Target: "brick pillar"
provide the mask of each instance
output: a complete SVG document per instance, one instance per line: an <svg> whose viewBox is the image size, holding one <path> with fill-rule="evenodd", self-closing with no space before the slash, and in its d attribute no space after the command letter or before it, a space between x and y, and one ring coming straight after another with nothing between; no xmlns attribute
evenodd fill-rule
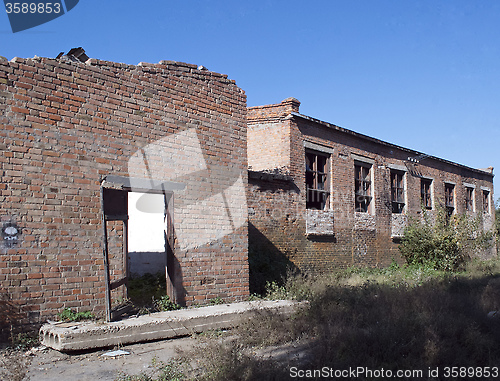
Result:
<svg viewBox="0 0 500 381"><path fill-rule="evenodd" d="M284 109L285 113L289 113L294 112L299 113L299 111L300 101L295 98L291 97L289 97L281 102L281 104L285 106Z"/></svg>

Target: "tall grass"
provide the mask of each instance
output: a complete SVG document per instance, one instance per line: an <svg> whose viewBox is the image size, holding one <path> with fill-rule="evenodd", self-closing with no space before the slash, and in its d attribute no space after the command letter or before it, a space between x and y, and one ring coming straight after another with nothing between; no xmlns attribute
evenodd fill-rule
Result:
<svg viewBox="0 0 500 381"><path fill-rule="evenodd" d="M316 277L297 275L288 277L280 287L273 283L268 284L268 297L308 300L307 306L290 318L264 312L252 320L244 322L227 337L223 335L201 341L196 353L186 353L183 374L184 380L289 380L291 367L302 369L344 369L360 367L390 370L425 370L440 367L442 373L445 367L474 367L499 366L500 352L500 319L487 317L488 312L500 309L500 264L494 261L470 263L466 271L458 273L442 272L429 268L413 266L404 268L394 265L387 269L365 269L351 268ZM301 356L274 355L268 348L281 349L289 354L299 351Z"/></svg>
<svg viewBox="0 0 500 381"><path fill-rule="evenodd" d="M269 283L269 297L284 297L309 300L309 306L290 319L275 315L263 314L257 318L242 324L236 331L237 341L212 343L207 350L212 354L204 364L206 372L195 379L218 380L273 380L290 379L290 366L298 366L303 369L320 369L324 366L335 369L366 367L371 369L410 370L426 370L430 367L463 367L498 366L500 355L500 320L487 317L488 311L500 308L500 267L498 262L476 262L470 264L468 270L460 273L442 272L429 268L415 266L403 268L394 265L388 269L360 269L352 268L317 277L294 276L286 279L283 288ZM307 355L298 361L251 356L257 349L286 343L289 349L301 342Z"/></svg>

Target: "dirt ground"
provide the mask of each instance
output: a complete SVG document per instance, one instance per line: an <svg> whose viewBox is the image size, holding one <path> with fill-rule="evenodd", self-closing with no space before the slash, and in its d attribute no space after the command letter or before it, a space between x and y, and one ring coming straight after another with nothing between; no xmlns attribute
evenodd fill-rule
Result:
<svg viewBox="0 0 500 381"><path fill-rule="evenodd" d="M16 353L18 362L19 356L23 356L23 361L27 359L28 365L25 380L38 381L71 380L84 381L114 381L121 374L135 375L145 371L153 371L153 358L166 362L178 355L178 348L187 351L194 346L197 340L191 337L122 346L118 349L128 352L129 354L112 357L105 356L106 353L112 352L117 349L109 349L77 354L67 354L43 347L34 348L25 354ZM15 370L12 362L4 359L2 380L20 380L19 375Z"/></svg>
<svg viewBox="0 0 500 381"><path fill-rule="evenodd" d="M203 346L207 339L194 336L146 343L131 344L118 348L98 350L84 353L62 353L46 347L36 347L26 352L14 352L9 355L5 352L0 355L0 381L52 381L56 380L73 381L115 381L121 375L137 375L143 372L153 374L155 361L166 363L179 356L188 354L197 347ZM302 363L308 356L309 343L305 342L301 344L285 344L252 350L252 355L264 359L273 359L284 363L297 365ZM229 333L215 340L232 340L236 337ZM120 350L128 353L112 357L105 355ZM193 358L193 364L197 362L197 358Z"/></svg>

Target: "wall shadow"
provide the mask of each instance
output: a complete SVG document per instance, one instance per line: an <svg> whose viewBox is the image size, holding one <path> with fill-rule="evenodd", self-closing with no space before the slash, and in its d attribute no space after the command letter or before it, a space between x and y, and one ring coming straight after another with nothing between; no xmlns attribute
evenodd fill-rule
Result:
<svg viewBox="0 0 500 381"><path fill-rule="evenodd" d="M335 235L308 235L306 239L312 242L334 243L337 243L337 239Z"/></svg>
<svg viewBox="0 0 500 381"><path fill-rule="evenodd" d="M298 267L278 248L249 221L248 226L249 251L248 252L250 281L250 294L265 294L265 287L267 282L274 282L282 284L287 272L299 272Z"/></svg>
<svg viewBox="0 0 500 381"><path fill-rule="evenodd" d="M173 289L174 296L174 300L179 306L186 307L186 296L187 292L183 284L183 276L182 267L178 259L175 255L167 256L167 270L168 268L167 276L172 282L174 286L174 291Z"/></svg>
<svg viewBox="0 0 500 381"><path fill-rule="evenodd" d="M21 323L26 320L26 314L22 314L21 310L19 305L12 301L10 295L3 289L0 293L0 342L5 342L9 339L12 334L12 329L14 328L16 333L22 331Z"/></svg>
<svg viewBox="0 0 500 381"><path fill-rule="evenodd" d="M300 188L295 184L294 180L290 175L286 175L277 173L270 173L263 171L256 171L248 170L248 181L249 185L257 186L261 192L273 192L279 189L288 192L292 192L300 195Z"/></svg>

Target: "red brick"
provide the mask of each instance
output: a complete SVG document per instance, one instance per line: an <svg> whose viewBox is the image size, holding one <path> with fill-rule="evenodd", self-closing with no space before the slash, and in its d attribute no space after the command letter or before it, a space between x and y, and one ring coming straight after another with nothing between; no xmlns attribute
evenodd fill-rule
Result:
<svg viewBox="0 0 500 381"><path fill-rule="evenodd" d="M2 204L3 215L15 218L23 228L23 247L6 251L6 262L0 262L1 271L14 269L20 273L1 273L0 286L10 288L22 304L38 303L42 320L57 313L63 306L76 304L102 312L104 305L104 269L102 255L100 184L103 175L128 176L128 160L138 149L184 130L187 122L196 129L208 166L228 167L213 184L207 183L207 187L229 188L236 179L226 174L242 173L243 184L246 185L246 98L234 83L221 76L203 75L194 78L186 66L150 67L118 66L102 61L95 61L95 66L68 64L43 58L34 71L14 63L0 64L0 75L12 75L12 93L16 94L16 102L8 106L13 114L1 120L0 144L11 144L4 133L16 134L15 141L19 143L4 151L0 163L5 179L0 185L1 196L10 198ZM223 263L238 257L238 263L247 261L247 232L242 228L214 248L207 244L187 250L176 249L180 274L189 281L181 285L189 294L181 303L189 304L195 301L189 295L195 292L204 303L209 295L223 294L228 301L241 299L241 288L248 288L248 268L238 269L236 264L229 266L231 272L240 274L238 278L226 276L222 270ZM110 223L110 259L113 279L123 276L122 239L122 222ZM201 285L192 278L198 269L192 261L203 262L203 273L214 280ZM200 234L199 226L192 223L187 232L194 237ZM26 261L26 266L1 267L13 261ZM134 111L142 110L148 115L135 115ZM187 180L198 187L199 179ZM231 99L220 105L215 104L222 99ZM172 153L182 154L183 148ZM215 263L215 257L225 259Z"/></svg>
<svg viewBox="0 0 500 381"><path fill-rule="evenodd" d="M31 112L28 109L16 107L13 106L11 109L13 112L28 114Z"/></svg>

